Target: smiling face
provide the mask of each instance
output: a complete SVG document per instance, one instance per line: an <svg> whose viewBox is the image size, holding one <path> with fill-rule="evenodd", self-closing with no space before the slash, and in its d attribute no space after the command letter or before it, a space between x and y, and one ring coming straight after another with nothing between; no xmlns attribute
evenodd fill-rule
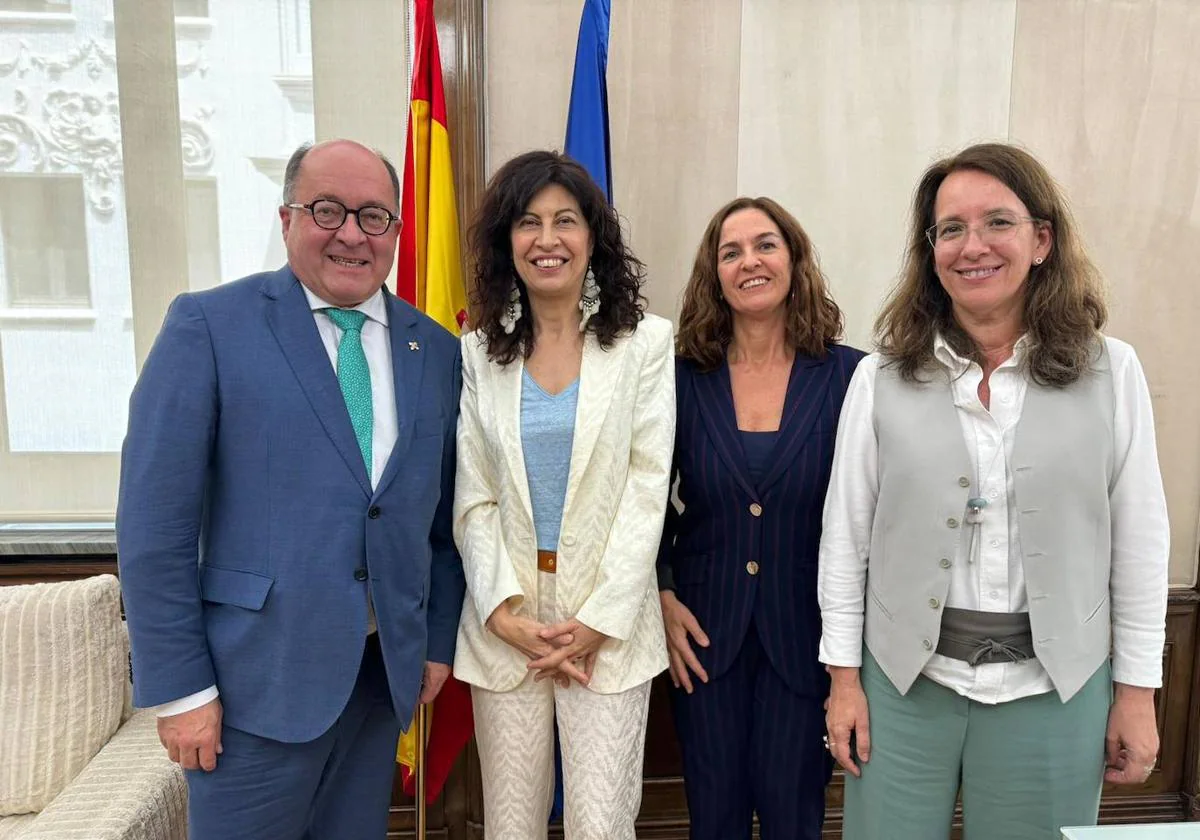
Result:
<svg viewBox="0 0 1200 840"><path fill-rule="evenodd" d="M722 224L717 250L717 269L722 295L736 316L761 315L783 313L791 286L792 256L778 226L766 213L756 208L746 208L730 214Z"/></svg>
<svg viewBox="0 0 1200 840"><path fill-rule="evenodd" d="M371 297L385 282L393 264L399 225L394 223L382 236L365 235L352 214L338 230L325 230L316 225L307 211L281 207L280 215L289 264L301 282L322 300L340 307L352 307ZM383 162L375 152L351 141L335 141L312 148L303 159L292 199L295 203L308 204L318 199L334 199L352 210L371 205L397 212L394 186Z"/></svg>
<svg viewBox="0 0 1200 840"><path fill-rule="evenodd" d="M513 261L518 274L525 284L531 303L541 299L568 298L574 300L580 297L585 273L591 256L592 242L590 229L577 200L569 191L559 184L550 184L538 192L511 227L511 245Z"/></svg>
<svg viewBox="0 0 1200 840"><path fill-rule="evenodd" d="M934 206L934 222L939 225L949 222L960 223L965 233L952 241L938 243L934 248L934 265L939 281L951 300L958 320L988 318L1022 319L1025 285L1035 259L1048 256L1051 245L1051 234L1047 225L1028 222L1030 212L1020 198L999 179L977 170L966 169L954 172L944 179L938 190ZM1005 224L1013 218L1022 220L1007 230L999 230L999 220Z"/></svg>

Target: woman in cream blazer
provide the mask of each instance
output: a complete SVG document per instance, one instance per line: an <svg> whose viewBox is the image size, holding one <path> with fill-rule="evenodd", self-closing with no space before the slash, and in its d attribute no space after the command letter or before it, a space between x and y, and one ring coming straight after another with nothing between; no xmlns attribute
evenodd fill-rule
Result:
<svg viewBox="0 0 1200 840"><path fill-rule="evenodd" d="M570 840L632 840L641 796L643 754L650 680L667 666L654 566L668 496L674 425L673 335L670 321L642 313L642 265L624 248L616 215L584 169L558 153L532 151L501 167L484 196L473 232L475 331L463 336L463 385L453 531L464 561L468 593L459 628L455 674L472 686L485 804L485 837L527 840L545 837L553 787L553 732L556 716L563 750L566 837Z"/></svg>

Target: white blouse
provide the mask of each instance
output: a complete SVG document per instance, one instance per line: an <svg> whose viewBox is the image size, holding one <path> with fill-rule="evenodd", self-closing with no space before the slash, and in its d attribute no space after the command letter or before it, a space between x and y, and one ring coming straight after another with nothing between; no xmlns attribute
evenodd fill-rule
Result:
<svg viewBox="0 0 1200 840"><path fill-rule="evenodd" d="M1112 567L1110 584L1113 633L1113 680L1130 685L1152 687L1161 685L1161 661L1165 632L1169 539L1165 497L1158 462L1150 396L1144 373L1131 345L1106 336L1114 386L1114 465L1110 490ZM990 411L977 398L983 372L977 363L961 358L938 336L934 357L952 373L952 391L971 464L986 501L974 551L969 528L963 535L952 569L946 607L994 612L1028 612L1028 605L1017 516L1012 515L1014 486L1009 464L1028 383L1020 367L1029 342L1023 336L1015 345L1013 355L990 375ZM878 352L863 359L851 380L841 414L831 478L826 499L819 562L818 596L824 622L819 657L826 665L861 666L864 595L872 525L878 492L878 450L874 427L874 384L881 358ZM1037 660L974 666L934 653L922 674L976 702L999 703L1054 690L1049 677Z"/></svg>

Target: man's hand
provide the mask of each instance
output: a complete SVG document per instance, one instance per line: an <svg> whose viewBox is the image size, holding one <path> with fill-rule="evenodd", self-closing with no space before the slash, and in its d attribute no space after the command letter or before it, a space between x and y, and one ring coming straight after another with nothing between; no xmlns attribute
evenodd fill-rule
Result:
<svg viewBox="0 0 1200 840"><path fill-rule="evenodd" d="M169 759L187 770L201 769L211 771L215 769L218 755L222 752L221 736L222 726L222 706L219 699L215 699L201 707L175 715L158 718L157 727L160 741L167 750Z"/></svg>
<svg viewBox="0 0 1200 840"><path fill-rule="evenodd" d="M1114 698L1110 710L1105 744L1106 766L1104 778L1106 782L1118 784L1142 784L1148 779L1156 763L1159 741L1155 718L1154 689L1115 683Z"/></svg>
<svg viewBox="0 0 1200 840"><path fill-rule="evenodd" d="M710 642L692 612L680 602L673 591L665 590L659 593L669 656L670 676L675 688L683 688L689 695L694 691L689 670L703 683L708 683L708 675L696 656L689 640L689 635L700 647L708 647Z"/></svg>
<svg viewBox="0 0 1200 840"><path fill-rule="evenodd" d="M425 704L432 703L451 674L452 670L451 666L443 663L427 661L424 666L422 686L419 698L419 704Z"/></svg>

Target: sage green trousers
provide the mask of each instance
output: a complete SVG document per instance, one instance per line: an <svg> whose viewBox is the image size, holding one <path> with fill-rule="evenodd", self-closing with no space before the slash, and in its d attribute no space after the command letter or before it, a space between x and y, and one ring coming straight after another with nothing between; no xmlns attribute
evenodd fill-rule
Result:
<svg viewBox="0 0 1200 840"><path fill-rule="evenodd" d="M1060 840L1060 826L1096 824L1104 767L1104 742L1112 694L1111 667L1107 661L1066 704L1053 692L994 705L972 701L920 675L906 695L901 695L865 649L861 677L869 708L871 753L859 779L846 775L843 840L940 840L948 838L957 796L961 790L965 840Z"/></svg>

